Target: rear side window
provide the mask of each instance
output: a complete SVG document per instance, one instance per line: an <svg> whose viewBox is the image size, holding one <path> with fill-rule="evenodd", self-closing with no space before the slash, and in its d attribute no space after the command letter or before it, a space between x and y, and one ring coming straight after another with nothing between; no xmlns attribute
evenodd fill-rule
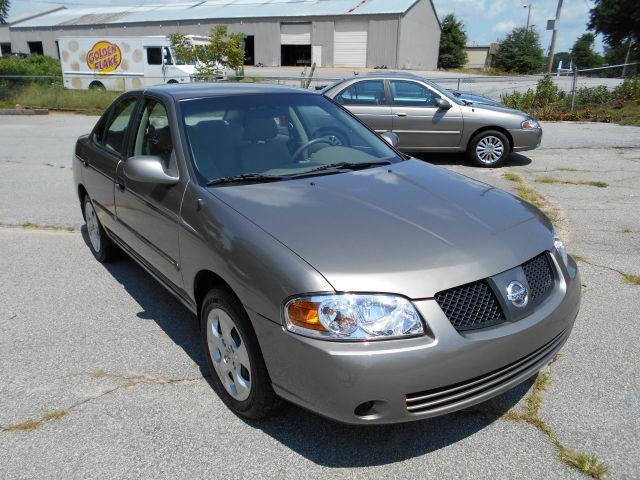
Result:
<svg viewBox="0 0 640 480"><path fill-rule="evenodd" d="M123 149L126 132L137 101L136 97L131 97L122 100L114 106L110 118L102 135L102 137L97 140L108 149L120 155Z"/></svg>
<svg viewBox="0 0 640 480"><path fill-rule="evenodd" d="M162 65L162 47L146 47L147 59L147 63L150 65Z"/></svg>
<svg viewBox="0 0 640 480"><path fill-rule="evenodd" d="M384 80L369 80L357 82L351 85L339 93L334 99L339 103L345 105L381 105L386 103L384 84Z"/></svg>

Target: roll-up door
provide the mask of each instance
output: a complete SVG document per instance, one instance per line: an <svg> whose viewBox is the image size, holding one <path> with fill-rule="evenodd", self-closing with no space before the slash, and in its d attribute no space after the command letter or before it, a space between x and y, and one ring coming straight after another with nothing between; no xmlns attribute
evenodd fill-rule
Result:
<svg viewBox="0 0 640 480"><path fill-rule="evenodd" d="M311 45L311 23L295 23L287 24L283 23L281 26L281 45Z"/></svg>
<svg viewBox="0 0 640 480"><path fill-rule="evenodd" d="M368 21L336 21L334 33L334 66L339 67L366 67L367 51L367 41Z"/></svg>

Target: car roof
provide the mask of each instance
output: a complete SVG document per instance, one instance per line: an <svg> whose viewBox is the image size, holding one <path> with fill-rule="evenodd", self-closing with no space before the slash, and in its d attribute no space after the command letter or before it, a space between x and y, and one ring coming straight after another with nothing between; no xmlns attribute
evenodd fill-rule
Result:
<svg viewBox="0 0 640 480"><path fill-rule="evenodd" d="M268 84L230 83L189 83L187 84L168 84L136 89L129 91L135 93L144 93L153 94L163 97L169 97L175 100L181 100L195 98L238 95L261 94L313 94L312 92L299 88Z"/></svg>

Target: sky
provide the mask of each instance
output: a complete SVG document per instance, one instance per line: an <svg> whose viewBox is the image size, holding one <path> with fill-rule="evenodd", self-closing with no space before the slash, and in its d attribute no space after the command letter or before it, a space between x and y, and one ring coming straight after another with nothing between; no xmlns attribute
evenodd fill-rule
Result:
<svg viewBox="0 0 640 480"><path fill-rule="evenodd" d="M447 13L453 13L464 22L470 45L486 45L502 38L516 26L526 26L528 8L523 7L529 3L524 0L433 0L438 15L441 20ZM593 4L592 0L565 0L561 13L560 26L556 43L556 51L568 51L579 36L585 32L588 19L588 13ZM172 1L154 0L44 0L40 1L26 0L11 0L10 15L14 15L38 11L59 5L72 6L136 5L147 4L170 3ZM546 32L546 20L554 18L557 6L557 0L532 0L531 21L540 34L542 45L546 52L550 44L551 32ZM596 40L596 49L602 51L601 41Z"/></svg>

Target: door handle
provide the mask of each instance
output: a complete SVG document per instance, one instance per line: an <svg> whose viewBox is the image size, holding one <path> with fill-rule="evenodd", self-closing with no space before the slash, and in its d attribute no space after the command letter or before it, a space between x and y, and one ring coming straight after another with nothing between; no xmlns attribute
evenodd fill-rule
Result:
<svg viewBox="0 0 640 480"><path fill-rule="evenodd" d="M121 191L124 191L125 189L125 183L123 178L121 177L116 177L115 182L116 187Z"/></svg>
<svg viewBox="0 0 640 480"><path fill-rule="evenodd" d="M403 112L399 112L395 114L396 116L401 117L406 117L407 115L407 113Z"/></svg>

